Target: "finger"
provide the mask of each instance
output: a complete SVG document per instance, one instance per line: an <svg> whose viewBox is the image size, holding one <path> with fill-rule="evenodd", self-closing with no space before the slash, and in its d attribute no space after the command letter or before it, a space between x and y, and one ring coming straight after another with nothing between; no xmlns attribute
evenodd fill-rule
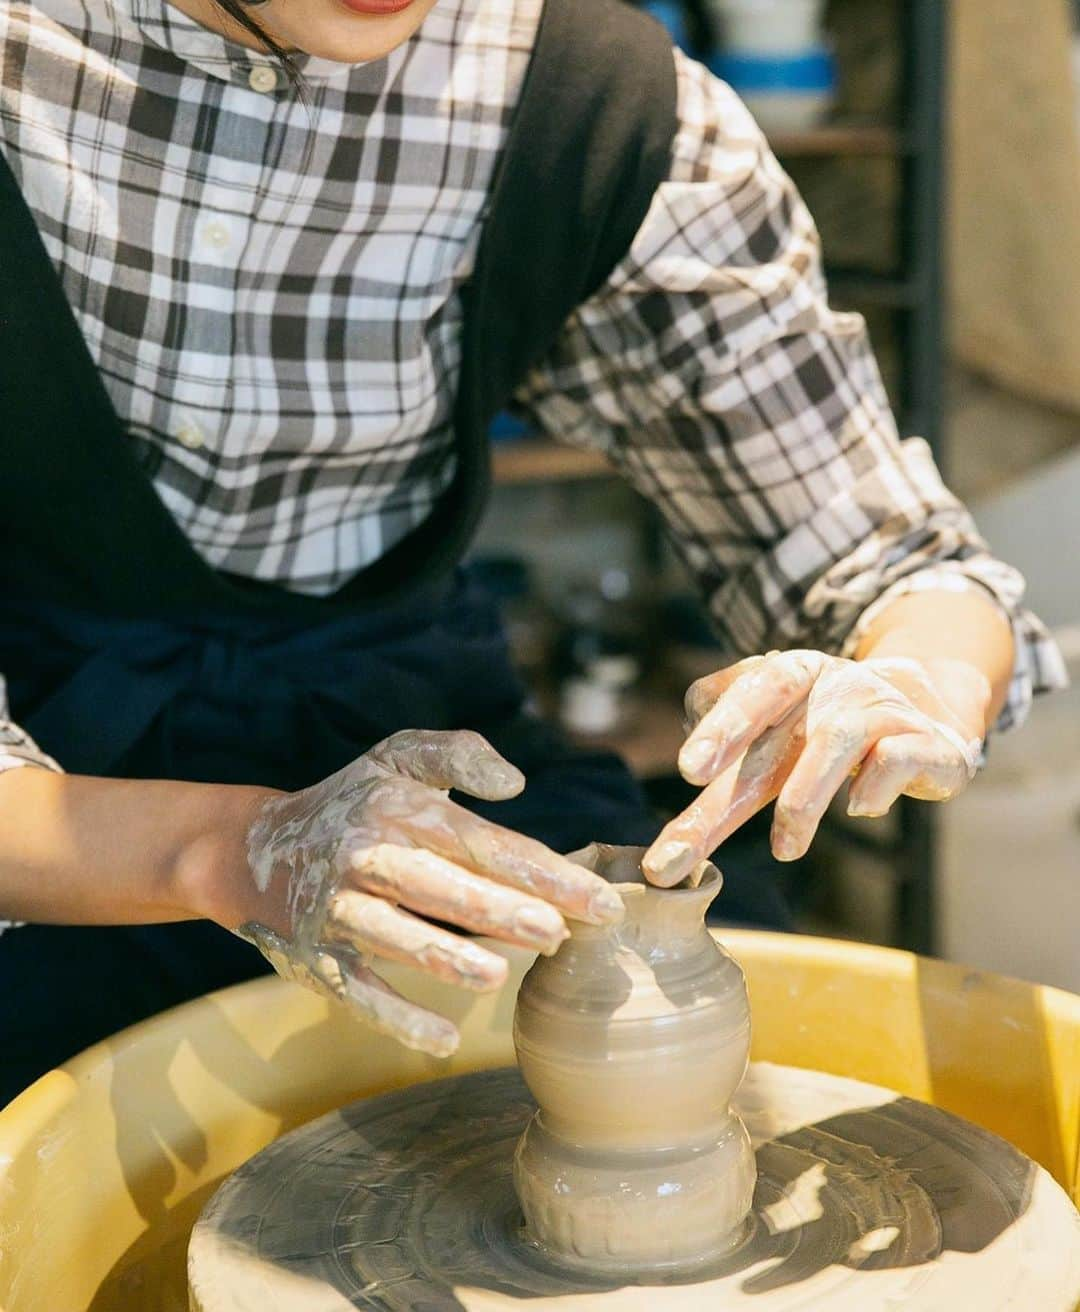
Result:
<svg viewBox="0 0 1080 1312"><path fill-rule="evenodd" d="M457 1050L460 1042L459 1032L450 1021L407 1000L367 967L329 952L319 952L312 963L312 972L326 990L343 1003L368 1026L395 1039L407 1047L438 1057L447 1057Z"/></svg>
<svg viewBox="0 0 1080 1312"><path fill-rule="evenodd" d="M680 771L687 782L705 784L735 761L753 740L777 724L808 696L820 671L823 659L819 653L797 651L773 654L738 677L725 691L715 705L703 718L682 748L678 762Z"/></svg>
<svg viewBox="0 0 1080 1312"><path fill-rule="evenodd" d="M347 943L361 954L368 953L415 967L447 983L479 992L493 991L505 983L509 966L505 959L478 944L430 924L385 900L351 890L342 890L335 895L328 906L324 932L331 938Z"/></svg>
<svg viewBox="0 0 1080 1312"><path fill-rule="evenodd" d="M766 658L762 656L753 656L696 680L688 689L684 699L685 717L690 728L695 727L736 679L753 668L760 666Z"/></svg>
<svg viewBox="0 0 1080 1312"><path fill-rule="evenodd" d="M848 801L848 815L857 818L869 818L886 815L921 768L914 758L914 743L924 735L904 734L881 738L874 746L863 762L850 787Z"/></svg>
<svg viewBox="0 0 1080 1312"><path fill-rule="evenodd" d="M526 783L522 773L498 753L480 734L466 730L445 731L406 730L393 735L375 746L368 756L392 771L434 788L459 790L472 796L492 801L505 800L521 793Z"/></svg>
<svg viewBox="0 0 1080 1312"><path fill-rule="evenodd" d="M363 891L398 902L421 914L551 955L569 935L559 910L536 898L519 892L467 871L433 852L383 843L355 851L349 859L356 883Z"/></svg>
<svg viewBox="0 0 1080 1312"><path fill-rule="evenodd" d="M667 825L643 859L642 868L649 882L662 887L671 887L685 878L740 826L775 797L803 746L804 716L800 708L754 744L741 760L730 766L700 794L686 810Z"/></svg>
<svg viewBox="0 0 1080 1312"><path fill-rule="evenodd" d="M572 858L599 872L609 883L638 882L647 848L639 846L615 845L594 842L580 851L570 854ZM710 871L720 878L720 871L708 861L702 860L692 867L684 878L689 887L697 887Z"/></svg>
<svg viewBox="0 0 1080 1312"><path fill-rule="evenodd" d="M901 795L932 801L946 800L963 791L970 779L969 763L964 753L950 743L931 733L922 733L883 738L870 753L852 784L849 796L848 814L857 817L884 816Z"/></svg>
<svg viewBox="0 0 1080 1312"><path fill-rule="evenodd" d="M964 790L974 775L966 759L959 753L938 744L936 750L920 763L920 768L904 790L905 794L916 799L930 801L943 801L951 799Z"/></svg>
<svg viewBox="0 0 1080 1312"><path fill-rule="evenodd" d="M482 875L499 884L541 899L571 918L594 924L617 923L626 911L618 895L606 880L536 841L475 815L448 799L441 799L401 810L387 836L430 851L461 867Z"/></svg>
<svg viewBox="0 0 1080 1312"><path fill-rule="evenodd" d="M848 777L857 770L876 742L886 737L912 731L912 737L918 737L923 719L913 708L900 704L849 710L833 710L808 736L805 747L793 765L778 797L772 830L772 851L778 860L795 860L805 854L832 799Z"/></svg>

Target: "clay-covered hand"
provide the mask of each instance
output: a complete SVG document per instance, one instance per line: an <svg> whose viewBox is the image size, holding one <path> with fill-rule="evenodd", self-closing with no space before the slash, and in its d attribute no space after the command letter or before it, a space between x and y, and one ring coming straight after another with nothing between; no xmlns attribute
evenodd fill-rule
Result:
<svg viewBox="0 0 1080 1312"><path fill-rule="evenodd" d="M804 855L832 798L851 775L848 812L852 816L883 816L901 795L942 801L958 794L976 774L991 687L986 677L969 663L953 660L921 661L905 658L842 659L806 649L753 657L694 683L685 699L691 731L679 755L679 769L686 780L704 788L688 809L664 828L642 863L648 879L665 887L675 883L764 805L776 798L771 840L774 856L791 861Z"/></svg>
<svg viewBox="0 0 1080 1312"><path fill-rule="evenodd" d="M449 799L450 788L487 800L506 800L523 790L523 775L473 732L406 731L394 735L332 777L299 793L275 796L262 804L248 834L248 861L259 895L260 917L236 930L260 949L280 974L340 999L369 1024L414 1048L443 1057L454 1051L460 1038L452 1022L403 998L370 970L369 959L377 956L411 965L445 982L477 991L497 990L507 978L507 961L481 944L432 923L427 917L551 955L568 935L563 915L598 924L620 919L622 902L603 880L537 842L473 815Z"/></svg>

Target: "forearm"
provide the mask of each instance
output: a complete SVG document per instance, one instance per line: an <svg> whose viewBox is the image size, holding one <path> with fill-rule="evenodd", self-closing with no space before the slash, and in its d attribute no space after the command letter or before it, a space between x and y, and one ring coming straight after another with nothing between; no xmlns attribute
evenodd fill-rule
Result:
<svg viewBox="0 0 1080 1312"><path fill-rule="evenodd" d="M978 737L985 736L1004 706L1015 661L1015 646L1009 621L991 597L974 588L967 591L927 591L900 596L873 618L854 653L857 660L872 658L911 658L933 667L938 690L948 699L953 710ZM975 668L986 678L989 688L987 697L973 691L970 679L950 679L950 666L953 662Z"/></svg>
<svg viewBox="0 0 1080 1312"><path fill-rule="evenodd" d="M0 773L0 917L36 922L78 924L154 923L208 916L232 929L251 913L244 894L253 887L246 867L245 836L255 809L270 794L270 790L165 781L130 781L73 776L35 768L22 768Z"/></svg>

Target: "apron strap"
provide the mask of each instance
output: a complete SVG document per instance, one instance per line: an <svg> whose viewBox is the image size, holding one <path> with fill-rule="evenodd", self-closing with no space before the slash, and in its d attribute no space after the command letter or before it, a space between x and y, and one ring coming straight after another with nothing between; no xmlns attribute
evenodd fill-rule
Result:
<svg viewBox="0 0 1080 1312"><path fill-rule="evenodd" d="M462 366L456 412L458 470L455 485L427 524L365 572L371 578L405 572L422 577L435 553L458 561L473 537L490 494L490 426L535 365L549 352L568 318L603 285L626 254L670 168L672 147L678 125L676 72L670 35L655 19L622 0L546 0L530 65L495 181L473 276L463 293L465 311Z"/></svg>
<svg viewBox="0 0 1080 1312"><path fill-rule="evenodd" d="M33 555L39 574L56 576L64 595L94 606L122 598L140 611L153 608L157 596L167 596L183 607L198 604L214 589L214 574L191 547L153 489L121 427L32 216L8 166L0 154L0 363L4 416L2 492L4 506L0 521L7 525L21 562Z"/></svg>

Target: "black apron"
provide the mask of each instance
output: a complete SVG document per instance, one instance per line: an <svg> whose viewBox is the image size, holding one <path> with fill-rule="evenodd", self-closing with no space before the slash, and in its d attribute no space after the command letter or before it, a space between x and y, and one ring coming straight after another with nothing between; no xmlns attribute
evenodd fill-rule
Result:
<svg viewBox="0 0 1080 1312"><path fill-rule="evenodd" d="M675 122L675 86L670 44L657 26L617 0L548 0L523 95L497 175L475 273L465 293L464 357L456 408L458 468L455 484L428 523L330 598L317 599L218 573L196 555L137 464L11 172L0 155L0 387L5 518L0 553L0 659L14 717L72 773L302 788L339 769L388 734L405 727L477 729L526 773L529 785L520 799L472 808L564 852L593 840L647 844L659 827L633 778L615 756L578 752L528 711L496 611L458 564L483 509L489 486L487 432L491 420L576 306L601 285L628 247L667 168ZM0 935L0 1103L71 1054L140 1018L267 969L254 948L210 923L108 928L29 926ZM759 921L771 916L730 903L734 916Z"/></svg>
<svg viewBox="0 0 1080 1312"><path fill-rule="evenodd" d="M0 627L0 659L20 721L72 771L131 778L158 777L296 789L331 774L397 728L475 728L525 772L529 783L522 797L498 805L459 799L478 812L565 851L599 840L648 843L659 828L633 779L615 756L574 752L554 730L524 709L524 691L510 664L499 616L463 573L400 606L311 624L236 622L222 616L213 622L119 621L63 608L5 607ZM267 967L253 947L209 922L110 928L27 926L0 935L0 1099L7 1100L45 1070L126 1025L207 991L252 977Z"/></svg>

